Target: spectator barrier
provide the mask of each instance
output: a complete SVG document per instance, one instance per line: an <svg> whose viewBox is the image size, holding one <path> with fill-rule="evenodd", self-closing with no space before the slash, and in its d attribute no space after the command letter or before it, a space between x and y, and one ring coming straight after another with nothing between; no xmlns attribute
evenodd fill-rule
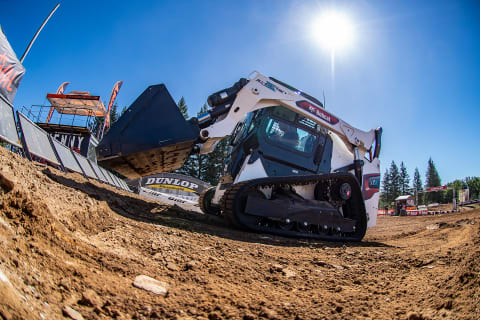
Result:
<svg viewBox="0 0 480 320"><path fill-rule="evenodd" d="M421 216L430 215L443 214L447 213L460 212L457 210L448 210L434 211L430 211L426 209L421 209L419 210L406 210L406 216ZM395 215L395 211L393 209L389 209L387 213L386 213L384 209L378 209L377 214L379 216L393 216Z"/></svg>
<svg viewBox="0 0 480 320"><path fill-rule="evenodd" d="M85 175L85 174L79 163L75 157L72 150L67 147L55 139L50 138L52 143L58 157L58 158L63 166L63 167L75 172Z"/></svg>
<svg viewBox="0 0 480 320"><path fill-rule="evenodd" d="M113 181L108 171L105 169L101 167L99 167L101 171L106 178L109 184L114 185Z"/></svg>
<svg viewBox="0 0 480 320"><path fill-rule="evenodd" d="M81 155L77 153L74 154L74 155L76 159L82 168L85 173L86 176L90 178L101 180L95 173L91 165L89 160Z"/></svg>
<svg viewBox="0 0 480 320"><path fill-rule="evenodd" d="M100 180L105 183L108 183L108 181L105 177L101 171L99 166L94 162L93 161L89 161L89 163L91 166L96 175L99 179Z"/></svg>
<svg viewBox="0 0 480 320"><path fill-rule="evenodd" d="M29 160L33 160L37 157L45 160L52 164L57 166L61 166L61 165L54 150L50 139L48 133L39 127L33 122L24 115L21 112L17 111L17 117L21 134L21 138L24 152L26 156Z"/></svg>
<svg viewBox="0 0 480 320"><path fill-rule="evenodd" d="M19 111L17 111L17 122L15 122L13 107L5 100L0 95L0 140L4 141L23 150L24 155L30 160L37 160L41 162L46 162L66 172L70 171L79 173L88 178L92 178L109 184L123 190L131 192L131 190L123 180L107 170L99 166L94 162L75 152L54 138Z"/></svg>
<svg viewBox="0 0 480 320"><path fill-rule="evenodd" d="M18 137L14 115L13 106L8 102L0 95L0 139L10 144L22 148L21 143Z"/></svg>

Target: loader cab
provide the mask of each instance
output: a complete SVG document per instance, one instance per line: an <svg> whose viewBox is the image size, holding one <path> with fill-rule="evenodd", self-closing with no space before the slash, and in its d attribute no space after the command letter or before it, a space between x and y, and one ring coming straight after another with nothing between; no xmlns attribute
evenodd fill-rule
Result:
<svg viewBox="0 0 480 320"><path fill-rule="evenodd" d="M248 164L260 160L268 176L283 176L313 174L330 172L330 164L332 152L332 142L327 129L312 121L282 106L273 106L248 113L242 122L238 123L233 131L230 139L231 155L227 162L225 174L231 174L234 179L241 170L248 155Z"/></svg>

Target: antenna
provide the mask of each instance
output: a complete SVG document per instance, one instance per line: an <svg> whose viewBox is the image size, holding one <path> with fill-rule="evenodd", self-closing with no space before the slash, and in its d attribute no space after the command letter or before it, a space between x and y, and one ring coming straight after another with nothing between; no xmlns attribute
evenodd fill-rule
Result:
<svg viewBox="0 0 480 320"><path fill-rule="evenodd" d="M58 8L60 5L60 3L59 2L56 6L50 13L44 21L43 23L37 31L36 33L30 42L27 48L23 54L20 60L20 61L23 65L23 62L25 58L32 46L39 34L45 25L53 14Z"/></svg>
<svg viewBox="0 0 480 320"><path fill-rule="evenodd" d="M326 106L325 95L324 90L322 90L323 98L323 103L324 101L323 105L326 110Z"/></svg>

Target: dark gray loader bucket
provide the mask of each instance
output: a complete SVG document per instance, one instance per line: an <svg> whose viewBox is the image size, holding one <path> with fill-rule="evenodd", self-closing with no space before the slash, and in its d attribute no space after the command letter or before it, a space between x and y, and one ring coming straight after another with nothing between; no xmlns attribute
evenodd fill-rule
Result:
<svg viewBox="0 0 480 320"><path fill-rule="evenodd" d="M170 171L177 169L183 164L199 134L198 126L195 121L190 122L185 120L178 107L163 84L148 87L113 125L97 146L97 156L99 164L132 179L144 176Z"/></svg>

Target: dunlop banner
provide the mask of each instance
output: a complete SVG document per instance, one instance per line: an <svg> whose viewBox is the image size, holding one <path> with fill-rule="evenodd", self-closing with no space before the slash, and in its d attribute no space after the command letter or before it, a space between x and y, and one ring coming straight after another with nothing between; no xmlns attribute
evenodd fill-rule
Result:
<svg viewBox="0 0 480 320"><path fill-rule="evenodd" d="M0 95L12 104L21 80L25 72L25 69L18 59L15 53L11 47L0 25Z"/></svg>
<svg viewBox="0 0 480 320"><path fill-rule="evenodd" d="M200 195L203 191L210 187L210 185L198 179L183 175L179 174L169 173L163 173L155 175L147 176L142 178L140 183L142 187L146 187L154 190L157 189L161 189L175 191L183 191L193 193Z"/></svg>

